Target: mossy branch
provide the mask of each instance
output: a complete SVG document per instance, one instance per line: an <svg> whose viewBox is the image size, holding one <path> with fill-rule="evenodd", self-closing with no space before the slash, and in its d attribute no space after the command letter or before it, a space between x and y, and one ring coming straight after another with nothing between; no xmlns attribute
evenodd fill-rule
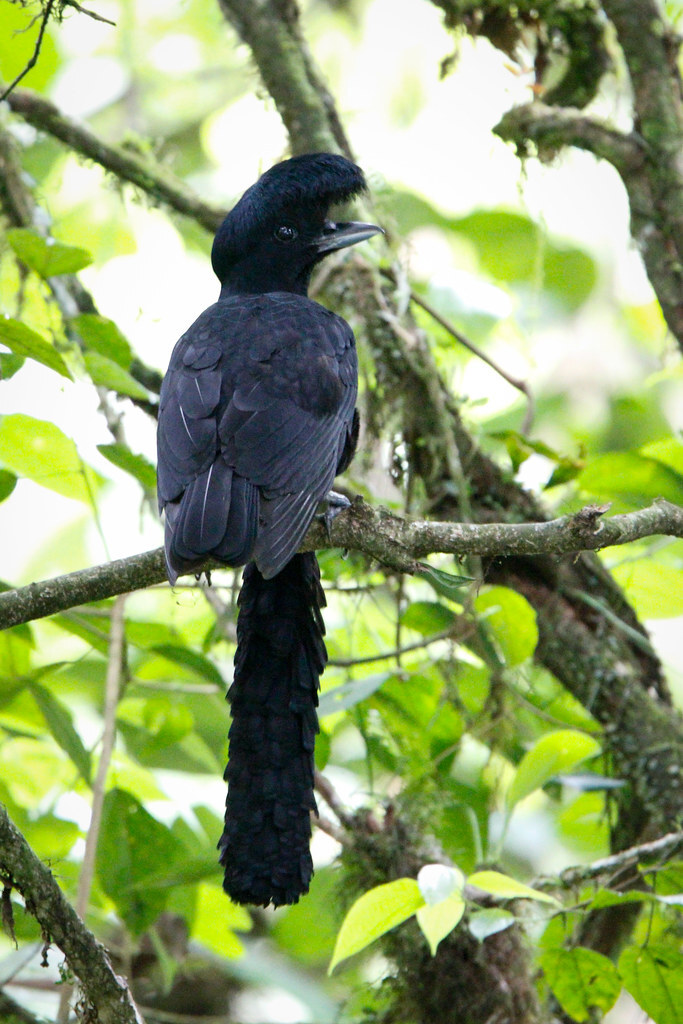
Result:
<svg viewBox="0 0 683 1024"><path fill-rule="evenodd" d="M658 501L643 510L604 518L605 507L589 506L572 515L549 521L512 524L503 523L475 524L421 520L412 521L357 498L348 509L339 513L330 524L329 533L320 521L313 522L300 550L317 550L334 547L358 551L393 571L415 574L423 571L419 560L431 554L452 554L456 558L472 555L500 558L539 555L566 554L624 544L655 535L683 537L683 508L666 501ZM93 601L101 600L163 582L167 579L163 548L150 551L0 593L0 630ZM214 563L207 563L207 569L218 568Z"/></svg>
<svg viewBox="0 0 683 1024"><path fill-rule="evenodd" d="M225 211L205 203L167 170L162 168L153 158L144 156L130 148L106 143L87 128L66 116L50 101L29 90L15 90L6 98L10 109L38 130L48 133L75 152L95 162L121 180L135 185L154 201L165 204L176 211L193 219L213 234L225 215Z"/></svg>
<svg viewBox="0 0 683 1024"><path fill-rule="evenodd" d="M114 972L105 949L88 930L62 892L51 871L35 854L22 835L10 820L5 807L0 803L0 877L3 883L21 893L28 911L37 919L47 941L55 943L63 952L70 968L79 979L83 993L90 1006L96 1009L98 1024L143 1024L125 981Z"/></svg>

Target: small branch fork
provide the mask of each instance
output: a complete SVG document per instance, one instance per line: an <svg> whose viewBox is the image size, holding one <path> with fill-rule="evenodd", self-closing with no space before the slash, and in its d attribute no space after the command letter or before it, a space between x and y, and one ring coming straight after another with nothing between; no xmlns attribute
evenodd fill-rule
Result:
<svg viewBox="0 0 683 1024"><path fill-rule="evenodd" d="M348 509L338 514L330 526L329 537L323 524L314 521L300 550L315 550L338 547L362 552L393 571L418 574L423 570L419 560L433 553L490 557L568 554L614 546L657 535L683 538L683 508L663 500L634 512L603 518L608 506L588 506L573 515L536 523L482 524L422 521L410 521L381 508L373 508L358 497ZM163 550L161 548L0 593L0 630L93 601L101 600L163 582L167 579Z"/></svg>

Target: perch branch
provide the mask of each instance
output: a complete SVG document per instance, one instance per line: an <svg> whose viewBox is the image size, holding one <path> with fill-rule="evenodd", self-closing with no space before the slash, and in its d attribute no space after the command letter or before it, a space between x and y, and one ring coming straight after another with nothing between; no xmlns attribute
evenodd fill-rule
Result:
<svg viewBox="0 0 683 1024"><path fill-rule="evenodd" d="M314 521L300 550L315 550L337 547L359 551L395 571L413 574L421 572L420 559L434 553L496 557L565 554L623 544L654 535L683 537L683 508L662 499L639 511L603 518L604 507L589 506L572 515L545 522L480 524L428 521L410 521L380 508L374 508L357 498L349 509L339 514L331 524L329 538L322 523ZM163 550L161 548L0 593L0 630L92 601L102 600L162 582L167 578Z"/></svg>

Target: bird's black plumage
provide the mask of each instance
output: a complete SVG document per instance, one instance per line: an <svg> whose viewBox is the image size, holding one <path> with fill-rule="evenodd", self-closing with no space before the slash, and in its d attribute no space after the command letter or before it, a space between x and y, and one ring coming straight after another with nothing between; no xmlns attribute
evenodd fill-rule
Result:
<svg viewBox="0 0 683 1024"><path fill-rule="evenodd" d="M227 893L238 902L276 905L295 902L308 888L312 871L309 846L313 788L313 751L319 678L326 660L321 607L325 604L314 554L295 554L317 507L353 455L357 436L357 365L354 338L347 322L305 296L313 267L326 253L369 237L381 229L365 224L327 221L330 205L355 196L366 187L361 170L345 158L331 154L314 154L286 160L270 169L245 193L217 231L211 261L221 284L220 298L202 314L176 344L161 391L158 433L158 497L165 516L165 548L170 582L181 573L199 569L209 557L232 566L246 565L239 605L234 681L229 693L232 709L225 828L220 846Z"/></svg>

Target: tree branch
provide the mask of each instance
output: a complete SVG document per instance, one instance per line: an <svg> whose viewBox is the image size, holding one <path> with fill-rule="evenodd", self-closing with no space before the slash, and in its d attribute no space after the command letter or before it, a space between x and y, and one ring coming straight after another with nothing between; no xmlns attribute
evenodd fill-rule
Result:
<svg viewBox="0 0 683 1024"><path fill-rule="evenodd" d="M622 174L633 173L642 169L646 161L646 148L641 138L634 133L626 134L611 128L571 108L561 108L545 105L539 101L513 108L505 114L495 129L500 138L514 143L526 153L530 141L536 146L540 156L550 160L565 146L574 146L591 152L595 155L608 161Z"/></svg>
<svg viewBox="0 0 683 1024"><path fill-rule="evenodd" d="M163 202L178 212L194 219L211 233L215 232L225 215L224 211L202 201L180 181L154 161L129 148L107 144L88 129L62 114L54 104L35 93L25 90L16 90L6 98L10 109L36 128L57 138L75 152L94 161L121 180L126 181L138 187L156 202Z"/></svg>
<svg viewBox="0 0 683 1024"><path fill-rule="evenodd" d="M572 889L581 884L603 877L608 877L621 872L626 868L639 869L640 865L648 866L669 861L677 857L683 850L683 831L670 832L654 841L628 848L616 854L600 859L588 864L566 868L556 877L543 877L530 882L533 887L543 890Z"/></svg>
<svg viewBox="0 0 683 1024"><path fill-rule="evenodd" d="M143 1024L125 982L114 972L105 949L85 926L65 897L50 871L34 853L22 835L11 822L4 806L0 803L0 871L5 881L23 895L28 910L36 917L48 941L54 941L64 954L71 969L79 978L83 992L92 1007L97 1007L97 1020L102 1024Z"/></svg>
<svg viewBox="0 0 683 1024"><path fill-rule="evenodd" d="M265 3L245 3L241 0L219 0L219 4L226 18L250 47L265 86L275 102L288 133L293 153L337 150L351 159L351 149L337 114L333 99L314 65L300 29L298 6L291 0L271 0Z"/></svg>
<svg viewBox="0 0 683 1024"><path fill-rule="evenodd" d="M567 554L624 544L655 535L683 537L683 508L662 500L635 512L603 518L604 507L589 506L572 515L545 522L476 524L429 521L411 521L357 498L350 507L337 515L330 525L329 537L324 525L317 520L311 525L300 550L318 550L336 547L359 551L394 571L416 574L423 570L418 560L431 554L474 555L502 558L516 556ZM163 582L167 579L163 548L150 551L0 593L0 630L89 602L101 600ZM207 563L206 569L221 567L215 563Z"/></svg>
<svg viewBox="0 0 683 1024"><path fill-rule="evenodd" d="M508 111L494 130L502 139L514 142L520 152L528 154L531 143L541 159L550 159L564 146L571 145L588 150L611 163L621 176L629 196L632 235L637 244L669 327L683 350L683 107L677 57L680 42L664 19L657 0L601 0L604 11L613 24L626 62L633 90L633 132L625 135L575 111L534 103Z"/></svg>

